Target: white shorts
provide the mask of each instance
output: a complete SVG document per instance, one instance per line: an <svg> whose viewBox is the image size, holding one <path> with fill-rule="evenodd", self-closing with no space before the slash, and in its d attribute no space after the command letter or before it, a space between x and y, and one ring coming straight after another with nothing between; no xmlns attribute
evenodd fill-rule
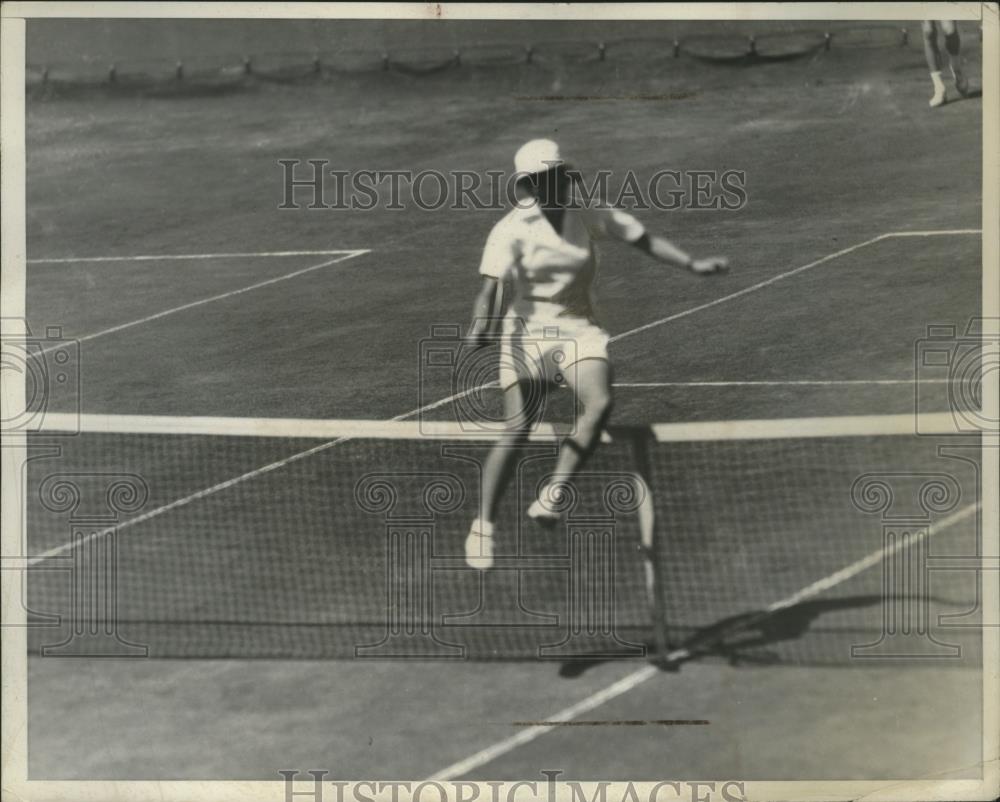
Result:
<svg viewBox="0 0 1000 802"><path fill-rule="evenodd" d="M584 359L608 359L609 334L587 318L568 317L542 322L527 320L517 317L509 317L504 320L500 352L499 378L501 389L505 389L521 381L545 382L560 385L565 384L575 364Z"/></svg>

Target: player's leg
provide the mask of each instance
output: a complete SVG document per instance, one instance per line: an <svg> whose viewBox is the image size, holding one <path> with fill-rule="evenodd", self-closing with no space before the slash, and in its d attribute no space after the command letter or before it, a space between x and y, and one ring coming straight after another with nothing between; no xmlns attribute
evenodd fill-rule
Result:
<svg viewBox="0 0 1000 802"><path fill-rule="evenodd" d="M942 60L938 44L937 35L938 25L936 21L930 20L924 20L921 25L924 45L924 51L928 68L931 72L940 71L942 67Z"/></svg>
<svg viewBox="0 0 1000 802"><path fill-rule="evenodd" d="M544 387L525 381L508 387L504 395L506 430L503 436L492 448L483 467L483 487L480 510L481 519L491 522L495 520L501 496L511 476L518 450L524 444L532 427L537 421L541 404L530 402L539 392L544 392Z"/></svg>
<svg viewBox="0 0 1000 802"><path fill-rule="evenodd" d="M584 358L566 370L566 382L574 392L576 399L582 407L582 411L577 417L574 433L562 442L552 482L541 491L539 499L528 510L528 515L542 523L550 524L558 521L561 495L561 483L570 482L577 475L600 442L600 438L610 416L613 406L611 365L606 358Z"/></svg>
<svg viewBox="0 0 1000 802"><path fill-rule="evenodd" d="M504 391L503 403L504 407L505 432L490 451L483 465L479 515L473 522L465 544L467 564L480 569L488 569L493 564L493 544L494 526L500 501L516 465L518 454L543 407L539 394L545 392L544 386L530 380L522 380L510 384Z"/></svg>
<svg viewBox="0 0 1000 802"><path fill-rule="evenodd" d="M961 52L961 45L960 36L958 32L956 22L951 19L940 23L956 89L964 96L968 91L968 83L964 73Z"/></svg>
<svg viewBox="0 0 1000 802"><path fill-rule="evenodd" d="M933 85L934 93L929 102L930 107L936 107L941 105L945 102L946 90L941 71L942 65L942 59L938 44L938 38L937 34L939 25L935 20L923 20L922 29L925 56Z"/></svg>
<svg viewBox="0 0 1000 802"><path fill-rule="evenodd" d="M567 372L566 380L583 409L576 419L575 432L562 443L556 469L557 474L571 479L582 467L596 448L612 411L613 404L611 364L605 358L588 358L580 361Z"/></svg>

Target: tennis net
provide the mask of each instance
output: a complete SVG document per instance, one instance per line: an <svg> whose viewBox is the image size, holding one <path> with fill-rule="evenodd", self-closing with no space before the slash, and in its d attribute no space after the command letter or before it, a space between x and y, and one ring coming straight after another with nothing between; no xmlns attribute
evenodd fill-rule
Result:
<svg viewBox="0 0 1000 802"><path fill-rule="evenodd" d="M522 514L553 467L561 428L541 426L525 446L499 516L495 567L485 573L465 566L463 543L479 497L480 465L496 435L452 423L48 415L43 429L29 436L26 605L31 654L146 654L159 657L513 659L577 660L720 656L734 662L847 663L854 659L906 657L978 659L978 574L967 561L981 553L977 534L979 438L915 435L911 416L681 424L612 429L579 480L564 522L552 532L538 528Z"/></svg>

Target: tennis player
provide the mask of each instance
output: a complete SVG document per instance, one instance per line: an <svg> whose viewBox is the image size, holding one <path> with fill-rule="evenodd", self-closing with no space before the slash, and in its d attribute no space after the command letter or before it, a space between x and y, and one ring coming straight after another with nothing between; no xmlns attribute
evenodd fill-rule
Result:
<svg viewBox="0 0 1000 802"><path fill-rule="evenodd" d="M968 93L968 82L963 70L960 39L955 20L923 20L922 27L925 55L933 85L934 93L928 104L933 108L943 105L946 100L946 87L942 77L942 58L938 45L938 29L942 31L953 79L958 92L964 96Z"/></svg>
<svg viewBox="0 0 1000 802"><path fill-rule="evenodd" d="M558 523L565 484L571 482L596 447L612 407L612 376L607 349L609 337L594 318L590 289L596 273L595 239L610 237L627 242L658 259L705 275L727 269L726 258L695 259L662 237L648 234L641 223L628 213L609 207L589 207L578 199L569 165L565 163L555 142L543 138L526 143L515 154L519 202L489 234L479 271L485 279L474 306L474 319L467 338L473 347L483 347L493 338L506 282L513 284L513 298L501 325L499 382L503 393L506 432L489 453L483 469L480 515L473 522L465 544L467 564L483 570L493 566L495 520L499 502L515 464L516 455L542 411L544 395L552 385L568 385L582 409L573 434L561 443L554 475L526 513L546 527Z"/></svg>

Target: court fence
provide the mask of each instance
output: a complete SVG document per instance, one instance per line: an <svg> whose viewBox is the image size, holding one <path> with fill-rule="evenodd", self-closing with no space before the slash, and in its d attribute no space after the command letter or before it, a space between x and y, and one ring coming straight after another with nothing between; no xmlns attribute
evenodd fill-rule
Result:
<svg viewBox="0 0 1000 802"><path fill-rule="evenodd" d="M921 48L921 35L918 27L883 24L770 33L693 34L664 37L579 40L554 40L517 43L472 43L456 46L435 45L383 48L241 53L191 59L130 59L107 63L85 62L27 63L25 80L29 88L53 89L85 86L118 89L155 88L179 90L195 87L237 88L258 82L301 83L336 80L337 76L382 72L418 76L454 71L601 64L663 65L671 62L692 61L705 64L744 66L802 59L833 50Z"/></svg>

